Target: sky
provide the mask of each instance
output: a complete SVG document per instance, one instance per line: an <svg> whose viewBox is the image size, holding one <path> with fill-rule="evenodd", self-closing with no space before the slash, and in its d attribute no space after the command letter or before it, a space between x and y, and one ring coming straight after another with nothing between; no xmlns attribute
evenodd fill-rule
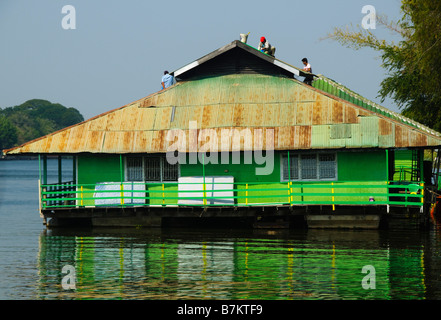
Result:
<svg viewBox="0 0 441 320"><path fill-rule="evenodd" d="M362 8L367 5L373 6L378 14L385 14L392 20L401 19L400 0L283 0L261 1L228 0L216 1L205 0L167 1L134 0L0 0L0 108L15 106L32 99L43 99L77 109L87 119L133 102L159 90L163 70L174 71L235 40L240 40L240 33L249 33L248 44L257 48L260 37L264 36L276 49L276 58L302 69L301 58L308 57L314 73L325 75L367 98L393 111L400 112L395 103L389 99L383 102L377 97L381 82L386 76L386 72L381 66L381 54L371 49L352 50L332 40L322 39L336 27L344 27L348 25L361 25L366 13L362 13ZM377 24L376 29L370 29L376 36L388 40L398 40L395 36Z"/></svg>

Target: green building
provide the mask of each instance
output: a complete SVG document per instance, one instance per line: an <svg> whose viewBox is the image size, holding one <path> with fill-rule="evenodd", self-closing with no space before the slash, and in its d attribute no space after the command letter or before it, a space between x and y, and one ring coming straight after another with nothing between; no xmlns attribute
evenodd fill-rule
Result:
<svg viewBox="0 0 441 320"><path fill-rule="evenodd" d="M41 215L49 225L77 222L90 223L95 226L162 226L172 223L211 221L231 225L241 222L259 227L269 224L285 227L294 225L299 221L307 221L309 227L378 227L380 219L394 211L425 213L425 192L433 188L432 161L424 161L424 151L432 152L441 145L441 135L431 129L377 105L324 76L316 75L312 86L303 83L304 72L239 41L234 41L173 72L177 82L172 86L116 109L15 148L4 151L5 155L38 155L41 169L40 187ZM57 183L49 183L47 176L47 159L51 156L73 158L73 181L63 181L61 170Z"/></svg>

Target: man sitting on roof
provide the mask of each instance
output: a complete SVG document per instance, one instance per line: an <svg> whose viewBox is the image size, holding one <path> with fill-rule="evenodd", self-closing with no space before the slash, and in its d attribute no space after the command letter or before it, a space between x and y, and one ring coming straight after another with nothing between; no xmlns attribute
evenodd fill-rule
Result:
<svg viewBox="0 0 441 320"><path fill-rule="evenodd" d="M262 52L270 55L273 56L275 55L275 47L271 46L271 44L267 41L265 37L261 37L260 42L258 46L258 50Z"/></svg>
<svg viewBox="0 0 441 320"><path fill-rule="evenodd" d="M304 66L303 70L309 73L312 73L312 69L310 64L309 63L307 58L303 58L302 61L304 65ZM306 75L304 80L304 84L305 83L309 85L312 85L313 77L312 75Z"/></svg>
<svg viewBox="0 0 441 320"><path fill-rule="evenodd" d="M164 71L164 74L161 81L162 89L164 89L174 84L175 82L175 80L173 76L169 74L169 72L168 71Z"/></svg>

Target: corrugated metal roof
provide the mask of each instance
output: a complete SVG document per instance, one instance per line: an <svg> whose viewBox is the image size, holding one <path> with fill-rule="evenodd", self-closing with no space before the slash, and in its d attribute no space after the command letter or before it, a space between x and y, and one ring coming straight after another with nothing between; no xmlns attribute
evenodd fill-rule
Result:
<svg viewBox="0 0 441 320"><path fill-rule="evenodd" d="M264 147L267 139L274 140L275 150L298 149L431 147L441 145L441 137L432 134L323 92L293 79L263 75L238 74L182 82L125 106L15 148L6 151L7 154L38 153L52 153L57 154L89 152L94 153L147 153L166 152L168 146L173 144L166 139L169 130L180 129L179 133L187 138L180 143L189 151L190 139L196 134L201 136L211 134L219 140L209 141L210 145L218 145L218 151L231 151L235 143L221 144L221 136L228 133L227 129L234 130L242 130L248 127L251 136ZM241 148L250 150L254 146L246 141L241 143ZM198 149L206 143L204 139L198 142ZM267 137L264 130L270 130Z"/></svg>
<svg viewBox="0 0 441 320"><path fill-rule="evenodd" d="M313 83L314 87L336 96L342 99L350 102L371 111L378 113L387 117L409 125L434 135L439 136L441 135L438 132L402 115L392 111L378 104L363 97L356 93L339 83L322 75L315 75L316 77Z"/></svg>

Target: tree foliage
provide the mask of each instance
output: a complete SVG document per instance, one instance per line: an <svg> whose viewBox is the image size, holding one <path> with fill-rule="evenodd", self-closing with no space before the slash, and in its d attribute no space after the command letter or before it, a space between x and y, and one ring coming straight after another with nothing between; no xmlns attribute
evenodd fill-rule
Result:
<svg viewBox="0 0 441 320"><path fill-rule="evenodd" d="M379 94L383 101L387 97L394 99L404 115L411 118L436 130L441 130L441 21L441 1L425 0L402 0L401 8L403 16L399 21L388 21L386 16L377 16L376 22L390 30L399 36L401 40L397 43L377 38L374 31L360 27L335 28L334 32L325 37L337 41L343 45L357 50L361 48L371 48L381 53L382 65L387 70L387 76L381 83Z"/></svg>
<svg viewBox="0 0 441 320"><path fill-rule="evenodd" d="M17 131L15 126L4 116L0 115L0 150L1 150L10 146L14 145L17 141Z"/></svg>
<svg viewBox="0 0 441 320"><path fill-rule="evenodd" d="M22 144L26 142L48 134L74 124L84 121L83 117L77 109L73 108L69 108L57 103L52 103L46 100L34 99L17 106L0 109L0 150Z"/></svg>

